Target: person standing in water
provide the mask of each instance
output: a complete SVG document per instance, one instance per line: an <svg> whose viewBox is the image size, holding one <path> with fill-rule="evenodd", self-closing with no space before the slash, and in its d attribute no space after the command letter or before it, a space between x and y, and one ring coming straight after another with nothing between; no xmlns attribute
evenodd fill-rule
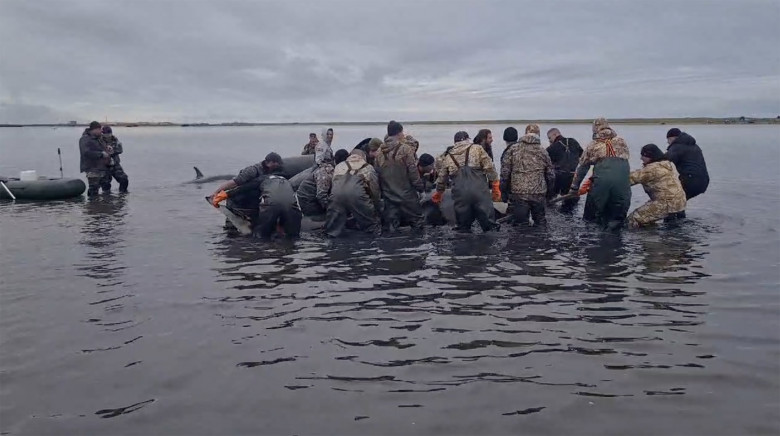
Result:
<svg viewBox="0 0 780 436"><path fill-rule="evenodd" d="M586 148L580 159L570 190L569 195L574 196L579 195L579 187L592 166L593 169L592 183L587 197L583 218L588 221L595 221L603 227L612 230L620 228L625 220L631 201L631 190L629 180L630 167L628 162L629 156L629 149L624 139L618 137L605 118L597 118L592 124L593 139Z"/></svg>
<svg viewBox="0 0 780 436"><path fill-rule="evenodd" d="M470 232L474 221L478 222L483 231L497 230L499 226L495 220L495 210L492 201L501 201L501 195L498 177L492 160L482 146L474 144L470 141L466 131L458 131L454 137L454 146L448 150L440 161L440 168L437 176L436 191L431 198L434 204L441 204L449 180L452 179L452 195L454 203L457 230L463 232ZM491 185L492 191L488 189L486 181Z"/></svg>
<svg viewBox="0 0 780 436"><path fill-rule="evenodd" d="M80 159L80 171L86 174L88 185L87 197L92 197L96 196L102 187L104 193L110 192L110 175L106 186L105 179L108 174L108 165L111 158L109 154L100 140L102 125L96 121L92 121L89 126L83 133L79 141Z"/></svg>
<svg viewBox="0 0 780 436"><path fill-rule="evenodd" d="M239 207L243 209L250 207L257 207L254 211L250 210L253 232L263 238L268 239L276 232L281 230L286 238L291 238L299 236L300 232L302 216L290 182L278 173L283 165L283 159L276 153L272 152L268 154L263 161L245 168L232 180L221 185L213 195L212 204L217 208L221 201L239 198L243 200Z"/></svg>
<svg viewBox="0 0 780 436"><path fill-rule="evenodd" d="M667 141L669 145L666 154L666 158L673 163L674 163L680 175L680 180L687 199L693 198L707 191L710 180L708 172L701 148L696 143L695 138L677 128L672 128L667 133Z"/></svg>
<svg viewBox="0 0 780 436"><path fill-rule="evenodd" d="M378 172L382 197L384 201L383 225L388 230L394 230L403 225L408 224L414 229L420 229L423 225L422 207L419 200L419 193L423 192L424 185L417 169L417 158L415 153L417 142L414 138L404 135L403 126L395 121L389 121L387 128L387 138L380 148L375 158L375 168Z"/></svg>
<svg viewBox="0 0 780 436"><path fill-rule="evenodd" d="M327 209L331 188L334 168L331 148L324 143L316 145L315 161L316 169L312 172L311 176L302 182L297 191L298 200L303 214L307 216L324 216Z"/></svg>
<svg viewBox="0 0 780 436"><path fill-rule="evenodd" d="M328 236L337 237L341 235L347 225L349 216L354 219L354 226L359 230L372 234L377 234L380 229L380 219L379 215L381 194L378 178L375 170L366 160L366 155L364 151L356 148L344 162L338 164L334 170L333 183L330 201L326 216L325 231Z"/></svg>
<svg viewBox="0 0 780 436"><path fill-rule="evenodd" d="M501 190L509 193L507 214L511 216L511 221L513 225L523 224L527 225L531 216L534 226L542 226L546 224L546 205L545 198L555 181L555 175L552 163L548 154L541 146L539 125L531 124L525 128L525 134L518 143L511 145L503 156L501 167L501 179L503 184Z"/></svg>
<svg viewBox="0 0 780 436"><path fill-rule="evenodd" d="M667 159L662 151L654 144L647 144L641 150L641 157L643 168L630 172L630 185L641 184L650 198L648 202L633 211L628 217L629 227L636 228L649 225L661 219L673 220L683 214L686 206L686 195L680 182L680 176L674 164Z"/></svg>
<svg viewBox="0 0 780 436"><path fill-rule="evenodd" d="M554 187L551 191L551 196L562 195L566 195L572 183L579 160L583 152L582 148L576 139L564 137L557 128L552 128L547 132L547 136L550 146L546 149L555 169L555 183ZM572 211L578 202L578 196L564 201L560 210L569 212Z"/></svg>
<svg viewBox="0 0 780 436"><path fill-rule="evenodd" d="M123 145L113 133L111 126L102 126L101 142L111 158L106 175L106 180L102 183L110 186L112 177L119 183L119 193L126 193L128 189L129 179L127 175L124 171L120 163L120 156L123 152Z"/></svg>

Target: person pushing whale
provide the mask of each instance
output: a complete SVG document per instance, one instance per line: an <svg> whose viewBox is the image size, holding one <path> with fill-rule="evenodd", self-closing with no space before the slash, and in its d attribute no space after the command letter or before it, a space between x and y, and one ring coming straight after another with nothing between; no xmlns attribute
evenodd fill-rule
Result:
<svg viewBox="0 0 780 436"><path fill-rule="evenodd" d="M264 238L270 238L277 229L281 230L286 237L290 238L299 236L300 232L302 216L296 200L294 192L289 181L277 173L281 170L283 163L282 157L272 151L262 162L243 168L235 178L221 185L213 194L212 203L215 207L219 207L220 202L227 200L228 206L243 213L250 218L255 233Z"/></svg>

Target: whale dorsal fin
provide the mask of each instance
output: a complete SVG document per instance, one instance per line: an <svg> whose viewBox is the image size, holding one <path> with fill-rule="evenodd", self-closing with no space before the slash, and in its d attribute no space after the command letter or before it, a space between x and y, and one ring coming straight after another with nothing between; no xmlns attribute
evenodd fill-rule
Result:
<svg viewBox="0 0 780 436"><path fill-rule="evenodd" d="M200 179L204 177L202 173L198 168L199 167L193 167L195 171L196 174L195 179Z"/></svg>

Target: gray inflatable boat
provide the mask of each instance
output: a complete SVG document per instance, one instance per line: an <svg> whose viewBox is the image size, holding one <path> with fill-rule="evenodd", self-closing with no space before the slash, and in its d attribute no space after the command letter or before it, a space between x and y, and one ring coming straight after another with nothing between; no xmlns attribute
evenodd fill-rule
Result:
<svg viewBox="0 0 780 436"><path fill-rule="evenodd" d="M13 178L6 178L0 177L0 181L3 181L12 194L18 199L23 200L53 200L66 199L81 196L86 190L86 185L84 181L80 179L62 179L40 178L37 180L27 181L23 181ZM0 199L11 199L7 192L0 186Z"/></svg>

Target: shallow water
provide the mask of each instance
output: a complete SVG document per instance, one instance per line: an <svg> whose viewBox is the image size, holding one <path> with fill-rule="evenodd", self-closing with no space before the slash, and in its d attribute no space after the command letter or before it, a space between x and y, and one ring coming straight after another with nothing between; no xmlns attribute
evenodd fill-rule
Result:
<svg viewBox="0 0 780 436"><path fill-rule="evenodd" d="M679 225L617 235L603 234L574 217L549 212L549 230L505 229L495 235L456 235L448 229L428 229L422 237L328 240L310 234L293 243L269 243L225 236L221 216L202 201L216 186L183 185L197 164L206 174L233 173L275 149L283 155L298 154L311 126L250 128L136 128L115 130L125 145L123 164L131 179L130 195L47 203L0 202L0 433L14 434L732 434L780 432L780 223L777 215L780 157L780 129L772 126L688 126L705 151L713 181L707 194L690 202L687 221ZM78 129L0 129L0 175L35 168L41 174L58 174L56 147L62 147L65 173L76 177ZM638 167L638 149L647 142L662 144L666 126L617 126L632 148L632 167ZM458 126L409 126L427 152L443 149ZM382 133L382 126L336 127L336 149ZM585 142L590 126L565 126L564 133ZM639 187L634 189L634 208L647 199ZM505 126L491 126L497 139Z"/></svg>

